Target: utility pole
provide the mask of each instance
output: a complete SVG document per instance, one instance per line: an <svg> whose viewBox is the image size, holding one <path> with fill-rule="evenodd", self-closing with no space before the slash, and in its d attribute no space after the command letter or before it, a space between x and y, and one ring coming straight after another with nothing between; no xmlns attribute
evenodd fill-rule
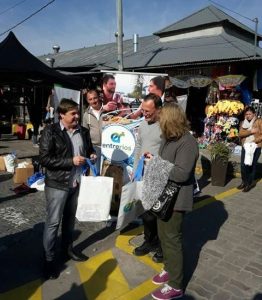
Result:
<svg viewBox="0 0 262 300"><path fill-rule="evenodd" d="M116 0L117 2L117 17L118 23L117 21L118 27L118 32L115 34L117 38L117 52L118 60L117 58L118 66L118 70L121 71L123 70L123 17L122 4L122 0Z"/></svg>
<svg viewBox="0 0 262 300"><path fill-rule="evenodd" d="M254 47L254 57L256 57L257 43L257 38L258 24L258 19L257 17L253 19L253 22L255 22L255 32Z"/></svg>

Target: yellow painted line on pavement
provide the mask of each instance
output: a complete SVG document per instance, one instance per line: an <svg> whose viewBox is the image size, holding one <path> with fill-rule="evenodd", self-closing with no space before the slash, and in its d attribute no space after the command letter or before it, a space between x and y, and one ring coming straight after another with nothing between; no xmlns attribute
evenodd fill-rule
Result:
<svg viewBox="0 0 262 300"><path fill-rule="evenodd" d="M229 190L216 195L200 201L194 204L193 206L193 210L195 210L203 207L218 200L220 201L224 200L224 198L231 196L237 193L242 192L236 188L233 188Z"/></svg>
<svg viewBox="0 0 262 300"><path fill-rule="evenodd" d="M106 300L117 299L124 294L130 291L130 289L127 282L118 265L117 261L114 257L111 250L108 250L97 255L91 258L85 263L79 263L76 265L79 272L81 281L87 298L89 300Z"/></svg>
<svg viewBox="0 0 262 300"><path fill-rule="evenodd" d="M41 300L42 298L42 291L41 287L42 283L40 280L36 280L28 283L24 285L11 290L7 292L3 293L0 294L0 300Z"/></svg>
<svg viewBox="0 0 262 300"><path fill-rule="evenodd" d="M143 298L148 295L159 287L154 284L153 284L151 279L148 280L138 286L127 293L118 298L118 300L139 300Z"/></svg>
<svg viewBox="0 0 262 300"><path fill-rule="evenodd" d="M193 206L193 210L195 210L203 207L218 200L219 201L221 201L228 197L229 197L237 193L241 192L242 191L237 189L237 188L233 188L226 191L216 195L200 201L194 204ZM262 179L261 179L257 181L256 184L258 184L262 183Z"/></svg>
<svg viewBox="0 0 262 300"><path fill-rule="evenodd" d="M125 233L119 235L116 240L115 246L127 253L133 255L133 252L134 246L130 245L130 240L136 237L137 235L142 234L143 230L143 225L139 227ZM153 269L159 272L162 270L163 264L161 264L153 262L151 257L147 255L143 256L133 256L143 263L149 266Z"/></svg>
<svg viewBox="0 0 262 300"><path fill-rule="evenodd" d="M121 296L122 297L116 298L119 300L139 300L143 298L152 292L156 289L157 289L157 286L152 283L152 279L150 277L150 279L144 282ZM133 255L133 252L134 246L130 245L130 240L143 232L143 226L134 229L130 231L123 233L117 237L115 245L117 247L123 251L131 255ZM157 263L153 262L151 257L148 255L144 255L146 256L137 257L139 256L133 256L137 259L141 262L155 270L157 274L158 273L162 270L163 266L163 264L161 263Z"/></svg>

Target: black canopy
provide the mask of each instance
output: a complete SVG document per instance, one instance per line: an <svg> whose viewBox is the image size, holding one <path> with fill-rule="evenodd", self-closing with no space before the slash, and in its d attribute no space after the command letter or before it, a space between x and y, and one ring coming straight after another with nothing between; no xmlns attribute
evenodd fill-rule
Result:
<svg viewBox="0 0 262 300"><path fill-rule="evenodd" d="M46 84L50 84L57 83L69 88L78 89L82 88L82 79L67 75L62 74L46 65L33 55L20 43L16 37L13 32L10 32L6 38L0 43L0 82L22 82L31 85L37 85L37 83Z"/></svg>

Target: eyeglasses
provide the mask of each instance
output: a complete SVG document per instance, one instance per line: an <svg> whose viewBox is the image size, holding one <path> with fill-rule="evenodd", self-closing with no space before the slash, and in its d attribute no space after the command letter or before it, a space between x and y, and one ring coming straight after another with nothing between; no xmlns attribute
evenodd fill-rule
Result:
<svg viewBox="0 0 262 300"><path fill-rule="evenodd" d="M146 111L142 109L141 110L142 114L145 115L150 116L154 114L154 112L150 111Z"/></svg>

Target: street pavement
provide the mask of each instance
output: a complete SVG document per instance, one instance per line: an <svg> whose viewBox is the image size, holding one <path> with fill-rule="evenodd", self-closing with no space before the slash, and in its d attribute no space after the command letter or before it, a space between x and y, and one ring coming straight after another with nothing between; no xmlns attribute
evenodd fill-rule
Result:
<svg viewBox="0 0 262 300"><path fill-rule="evenodd" d="M115 222L88 223L88 222L76 223L75 238L75 246L90 258L87 262L79 263L69 261L61 263L61 273L58 279L45 281L41 278L42 262L42 234L45 217L45 201L43 192L32 193L21 197L16 196L12 190L14 186L11 174L1 172L0 177L0 300L61 300L74 299L79 300L104 299L143 300L152 299L150 294L156 288L151 281L152 276L161 270L163 264L156 264L151 259L151 255L136 257L132 255L133 248L143 242L143 228L139 222L132 224L122 232L115 230ZM202 191L195 199L194 210L186 215L184 227L185 267L185 277L186 291L183 299L192 300L258 300L262 298L262 181L258 181L256 187L246 194L234 188L240 183L240 178L229 178L227 184L223 187L211 186L208 169L202 172L200 165L197 169L197 177ZM19 159L38 156L38 149L32 147L31 141L23 140L18 140L9 137L0 139L0 154L9 153L15 150Z"/></svg>

